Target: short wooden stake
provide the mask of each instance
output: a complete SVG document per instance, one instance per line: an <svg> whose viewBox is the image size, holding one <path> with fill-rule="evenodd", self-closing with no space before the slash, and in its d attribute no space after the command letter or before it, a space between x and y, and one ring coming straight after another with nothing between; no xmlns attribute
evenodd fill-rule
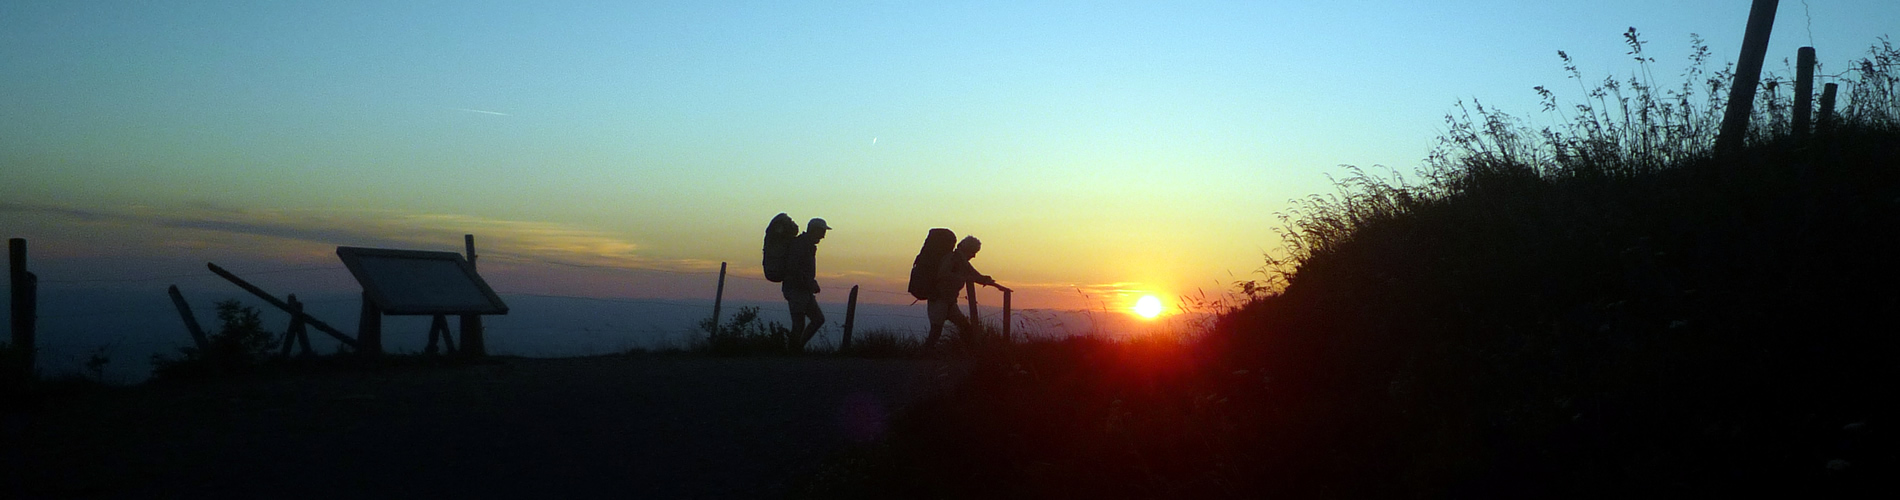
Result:
<svg viewBox="0 0 1900 500"><path fill-rule="evenodd" d="M966 283L966 292L969 312L968 319L972 331L967 333L971 340L975 339L977 332L981 332L981 325L978 313L977 286L973 281Z"/></svg>
<svg viewBox="0 0 1900 500"><path fill-rule="evenodd" d="M333 327L307 314L291 311L288 304L272 296L268 293L218 266L213 263L206 263L209 270L265 301L271 305L294 315L300 316L311 326L329 335L354 349L362 350L357 339L351 339ZM376 349L380 353L380 344Z"/></svg>
<svg viewBox="0 0 1900 500"><path fill-rule="evenodd" d="M445 315L441 314L437 314L433 316L431 325L428 334L428 340L423 353L432 355L438 353L438 338L446 340L450 336L448 324Z"/></svg>
<svg viewBox="0 0 1900 500"><path fill-rule="evenodd" d="M1753 0L1746 25L1743 42L1732 83L1723 120L1718 133L1715 149L1720 153L1735 153L1745 143L1752 108L1778 5L1778 0Z"/></svg>
<svg viewBox="0 0 1900 500"><path fill-rule="evenodd" d="M839 351L844 351L849 349L853 335L856 304L859 291L859 285L854 285L849 292L848 297L846 314L842 328L842 339L840 344Z"/></svg>
<svg viewBox="0 0 1900 500"><path fill-rule="evenodd" d="M173 285L168 288L168 292L181 318L198 349L202 352L208 349L208 341L202 328L177 286Z"/></svg>
<svg viewBox="0 0 1900 500"><path fill-rule="evenodd" d="M712 314L711 323L712 328L710 333L715 334L719 331L719 327L723 294L723 290L727 269L727 263L722 261L717 284Z"/></svg>
<svg viewBox="0 0 1900 500"><path fill-rule="evenodd" d="M1013 291L1008 290L1004 290L1003 295L1002 336L1005 343L1009 342L1011 338L1011 300Z"/></svg>
<svg viewBox="0 0 1900 500"><path fill-rule="evenodd" d="M1835 119L1835 113L1836 93L1838 89L1838 83L1826 83L1819 99L1819 111L1816 123L1818 129L1825 130L1831 128Z"/></svg>
<svg viewBox="0 0 1900 500"><path fill-rule="evenodd" d="M476 314L465 314L460 316L460 325L462 340L460 355L477 358L486 357L485 342L485 331L481 316ZM465 240L466 258L472 270L476 267L477 255L472 234L465 234Z"/></svg>
<svg viewBox="0 0 1900 500"><path fill-rule="evenodd" d="M308 356L312 354L307 338L305 317L303 313L304 305L292 294L287 296L287 303L291 312L291 319L283 339L283 344L280 356L284 358L288 358L295 344L301 340L303 347L302 356Z"/></svg>
<svg viewBox="0 0 1900 500"><path fill-rule="evenodd" d="M30 378L36 373L34 368L36 353L37 276L27 270L27 255L26 240L22 238L10 238L9 243L9 261L11 294L10 298L11 324L11 346L15 350L25 376Z"/></svg>
<svg viewBox="0 0 1900 500"><path fill-rule="evenodd" d="M1816 55L1814 47L1799 47L1798 52L1793 123L1793 134L1797 140L1802 140L1810 133L1813 108L1814 78L1814 71L1816 63Z"/></svg>

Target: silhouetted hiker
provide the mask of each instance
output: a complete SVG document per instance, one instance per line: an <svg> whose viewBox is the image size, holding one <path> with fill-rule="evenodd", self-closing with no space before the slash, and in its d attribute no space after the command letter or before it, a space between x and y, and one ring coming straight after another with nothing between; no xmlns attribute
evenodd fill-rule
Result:
<svg viewBox="0 0 1900 500"><path fill-rule="evenodd" d="M781 291L788 302L792 323L790 345L792 351L802 351L805 345L826 320L814 296L822 290L815 278L815 260L816 246L830 228L823 218L812 218L808 224L805 232L792 240L787 257L785 273Z"/></svg>
<svg viewBox="0 0 1900 500"><path fill-rule="evenodd" d="M981 250L981 241L972 236L966 236L957 245L955 250L944 257L938 268L936 293L927 302L928 319L930 324L929 333L923 345L927 349L931 348L942 333L944 320L948 320L958 327L959 335L967 342L973 341L976 334L975 325L957 308L957 298L969 282L991 286L1006 292L1012 290L996 283L994 279L975 270L969 261Z"/></svg>

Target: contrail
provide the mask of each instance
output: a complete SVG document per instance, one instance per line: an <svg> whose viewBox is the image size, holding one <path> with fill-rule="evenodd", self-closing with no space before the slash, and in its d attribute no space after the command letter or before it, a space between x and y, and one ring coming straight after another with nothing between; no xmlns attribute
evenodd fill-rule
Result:
<svg viewBox="0 0 1900 500"><path fill-rule="evenodd" d="M512 116L511 114L499 112L465 108L447 108L449 109L469 112L503 116Z"/></svg>

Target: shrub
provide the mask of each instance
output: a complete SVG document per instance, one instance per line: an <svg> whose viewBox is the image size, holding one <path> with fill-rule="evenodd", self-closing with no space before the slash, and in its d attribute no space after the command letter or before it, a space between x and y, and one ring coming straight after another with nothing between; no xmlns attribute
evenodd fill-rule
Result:
<svg viewBox="0 0 1900 500"><path fill-rule="evenodd" d="M226 300L215 303L220 329L207 337L205 347L189 346L180 348L180 358L170 358L158 353L153 356L154 372L160 376L205 376L226 375L251 371L272 358L273 352L279 345L277 335L264 328L257 308L242 305L238 300Z"/></svg>
<svg viewBox="0 0 1900 500"><path fill-rule="evenodd" d="M758 317L758 307L740 307L734 316L722 324L714 326L714 318L709 317L699 322L699 331L707 335L702 343L696 345L696 350L715 355L737 355L786 352L791 332L788 328L777 322L766 322Z"/></svg>

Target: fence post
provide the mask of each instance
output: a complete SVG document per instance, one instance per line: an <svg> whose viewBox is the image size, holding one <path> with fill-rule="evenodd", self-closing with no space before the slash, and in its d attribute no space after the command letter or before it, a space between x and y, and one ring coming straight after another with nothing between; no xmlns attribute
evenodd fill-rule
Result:
<svg viewBox="0 0 1900 500"><path fill-rule="evenodd" d="M293 348L296 340L305 327L303 305L294 294L289 294L286 299L291 317L290 323L285 332L280 357L288 359Z"/></svg>
<svg viewBox="0 0 1900 500"><path fill-rule="evenodd" d="M212 263L207 263L207 268L221 277L258 297L273 306L290 313L289 305L271 295L265 291ZM344 335L340 331L316 318L302 313L291 313L303 317L307 324L331 336L344 344L356 349L362 349L357 339L352 339ZM376 350L380 353L380 346ZM367 299L367 293L363 296Z"/></svg>
<svg viewBox="0 0 1900 500"><path fill-rule="evenodd" d="M1814 71L1816 63L1816 55L1814 47L1801 47L1798 49L1793 124L1795 140L1800 141L1804 140L1811 130L1811 120L1813 108L1813 95Z"/></svg>
<svg viewBox="0 0 1900 500"><path fill-rule="evenodd" d="M36 342L37 276L27 270L27 257L26 242L25 238L10 238L9 242L11 327L11 344L19 359L21 369L27 378L31 378L35 373Z"/></svg>
<svg viewBox="0 0 1900 500"><path fill-rule="evenodd" d="M472 358L480 358L486 356L483 321L481 316L477 314L465 314L460 316L460 324L462 340L459 354ZM476 266L477 256L472 234L465 234L466 259L472 271ZM443 335L447 338L446 324Z"/></svg>
<svg viewBox="0 0 1900 500"><path fill-rule="evenodd" d="M425 354L433 355L439 351L438 346L438 338L445 342L450 342L450 335L446 315L441 314L437 314L432 317L431 325L428 334L429 338L424 350ZM452 354L454 350L451 343L447 350Z"/></svg>
<svg viewBox="0 0 1900 500"><path fill-rule="evenodd" d="M1818 128L1822 130L1826 130L1832 127L1835 119L1835 113L1836 93L1839 85L1835 83L1826 83L1819 99L1819 105L1820 109L1816 123Z"/></svg>
<svg viewBox="0 0 1900 500"><path fill-rule="evenodd" d="M201 352L208 348L208 342L201 326L193 314L187 302L183 297L177 286L173 285L168 288L168 293L197 347Z"/></svg>
<svg viewBox="0 0 1900 500"><path fill-rule="evenodd" d="M981 323L978 315L977 286L974 282L967 282L966 287L969 313L968 319L972 327L971 338L974 339L977 333L981 331Z"/></svg>
<svg viewBox="0 0 1900 500"><path fill-rule="evenodd" d="M1009 342L1011 338L1011 300L1013 291L1009 290L1004 290L1003 295L1002 336L1005 343Z"/></svg>
<svg viewBox="0 0 1900 500"><path fill-rule="evenodd" d="M1716 148L1718 152L1731 153L1740 149L1746 139L1752 107L1778 4L1778 0L1753 0L1745 31L1744 38L1728 100L1726 110L1717 139Z"/></svg>
<svg viewBox="0 0 1900 500"><path fill-rule="evenodd" d="M720 319L723 294L723 290L727 268L727 262L722 261L715 294L715 302L713 308L711 328L710 334L718 332Z"/></svg>
<svg viewBox="0 0 1900 500"><path fill-rule="evenodd" d="M842 338L839 349L840 352L844 351L849 349L853 333L856 304L859 290L859 285L854 285L850 291L848 297L846 314L842 328Z"/></svg>

